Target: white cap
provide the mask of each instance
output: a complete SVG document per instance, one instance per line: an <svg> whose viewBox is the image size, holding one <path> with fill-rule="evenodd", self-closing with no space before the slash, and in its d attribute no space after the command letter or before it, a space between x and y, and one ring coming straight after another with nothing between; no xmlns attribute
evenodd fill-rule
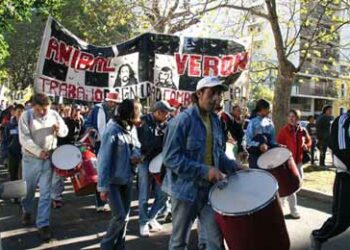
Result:
<svg viewBox="0 0 350 250"><path fill-rule="evenodd" d="M224 84L222 83L224 82L217 77L203 77L197 84L196 91L197 91L204 88L211 88L219 86L223 88L224 91L227 91L228 89L228 87Z"/></svg>

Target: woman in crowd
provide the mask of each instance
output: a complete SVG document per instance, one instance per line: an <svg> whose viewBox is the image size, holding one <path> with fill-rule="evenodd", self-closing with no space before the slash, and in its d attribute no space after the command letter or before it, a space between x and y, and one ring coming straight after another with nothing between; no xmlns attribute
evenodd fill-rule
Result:
<svg viewBox="0 0 350 250"><path fill-rule="evenodd" d="M300 111L292 109L288 114L287 123L279 132L277 138L277 142L284 145L291 151L293 159L297 165L301 179L303 178L303 173L302 164L303 154L304 150L308 150L311 146L312 141L307 131L300 126L299 123L300 116ZM300 215L297 208L297 199L296 192L286 198L288 201L290 209L290 215L286 216L294 219L299 219ZM286 199L282 198L282 202Z"/></svg>
<svg viewBox="0 0 350 250"><path fill-rule="evenodd" d="M133 100L126 99L118 106L117 114L108 124L106 129L103 134L98 159L99 163L98 168L98 190L103 201L108 201L112 212L112 218L110 221L106 236L101 242L101 249L125 249L125 235L130 207L131 202L132 182L135 171L134 170L140 159L140 151L139 144L135 130L134 124L138 124L140 120L141 105Z"/></svg>
<svg viewBox="0 0 350 250"><path fill-rule="evenodd" d="M272 120L268 117L270 112L270 106L269 102L263 99L257 100L256 106L253 112L255 116L251 119L249 123L247 128L246 135L247 149L249 153L249 164L250 168L258 168L257 161L260 155L265 152L274 147L279 146L275 140L275 129Z"/></svg>

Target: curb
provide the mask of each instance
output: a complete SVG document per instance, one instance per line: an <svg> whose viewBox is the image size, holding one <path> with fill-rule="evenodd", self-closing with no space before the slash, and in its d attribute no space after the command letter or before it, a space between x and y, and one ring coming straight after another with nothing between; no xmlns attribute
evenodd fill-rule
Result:
<svg viewBox="0 0 350 250"><path fill-rule="evenodd" d="M327 203L332 203L333 198L334 197L330 195L322 192L320 192L313 190L302 188L298 193L298 195L304 197L316 200Z"/></svg>

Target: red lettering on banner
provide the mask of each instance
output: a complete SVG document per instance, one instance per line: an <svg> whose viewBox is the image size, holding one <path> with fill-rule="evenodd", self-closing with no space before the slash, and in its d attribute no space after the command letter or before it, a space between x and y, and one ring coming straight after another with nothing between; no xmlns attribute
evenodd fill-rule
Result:
<svg viewBox="0 0 350 250"><path fill-rule="evenodd" d="M67 46L62 40L59 45L59 56L58 61L62 64L66 65L67 67L69 66L69 62L72 50L72 48L71 46Z"/></svg>
<svg viewBox="0 0 350 250"><path fill-rule="evenodd" d="M58 95L58 91L57 91L59 86L59 82L55 80L51 80L50 85L49 93L56 95Z"/></svg>
<svg viewBox="0 0 350 250"><path fill-rule="evenodd" d="M68 66L75 69L82 70L94 71L95 70L99 73L105 73L114 72L115 68L111 66L111 59L99 56L96 57L92 54L85 52L66 44L64 41L59 41L55 37L51 37L48 43L48 47L46 53L46 59L50 60L54 60L54 62Z"/></svg>
<svg viewBox="0 0 350 250"><path fill-rule="evenodd" d="M243 52L238 54L237 54L235 59L234 66L234 72L238 72L240 69L240 71L245 70L248 62L248 52Z"/></svg>
<svg viewBox="0 0 350 250"><path fill-rule="evenodd" d="M103 68L102 72L114 72L115 70L115 68L110 66L111 62L111 59L106 60L104 57L105 62L103 66Z"/></svg>
<svg viewBox="0 0 350 250"><path fill-rule="evenodd" d="M73 54L71 62L70 67L76 69L77 67L77 61L79 56L79 52L81 52L77 49L75 49L74 52L74 54Z"/></svg>
<svg viewBox="0 0 350 250"><path fill-rule="evenodd" d="M57 39L54 37L50 38L50 39L48 43L48 46L46 55L46 59L50 59L53 58L55 62L58 62L59 49L59 45Z"/></svg>
<svg viewBox="0 0 350 250"><path fill-rule="evenodd" d="M70 84L68 88L68 99L76 99L76 87L77 86Z"/></svg>
<svg viewBox="0 0 350 250"><path fill-rule="evenodd" d="M180 55L179 53L175 53L175 57L177 66L177 70L179 75L183 75L185 73L185 69L188 63L188 54L186 54Z"/></svg>
<svg viewBox="0 0 350 250"><path fill-rule="evenodd" d="M94 59L93 55L85 52L81 52L77 67L78 70L85 70L91 67L94 63Z"/></svg>
<svg viewBox="0 0 350 250"><path fill-rule="evenodd" d="M191 56L190 54L190 59L188 75L191 76L196 77L200 77L201 75L201 64L202 56L200 55L192 54Z"/></svg>
<svg viewBox="0 0 350 250"><path fill-rule="evenodd" d="M234 58L232 55L227 55L222 57L221 62L220 72L221 76L227 77L228 76L232 73L233 68L233 64Z"/></svg>
<svg viewBox="0 0 350 250"><path fill-rule="evenodd" d="M61 83L60 86L59 91L59 95L65 97L67 97L67 84L65 83Z"/></svg>
<svg viewBox="0 0 350 250"><path fill-rule="evenodd" d="M217 76L219 73L219 58L214 56L204 56L203 71L203 76Z"/></svg>

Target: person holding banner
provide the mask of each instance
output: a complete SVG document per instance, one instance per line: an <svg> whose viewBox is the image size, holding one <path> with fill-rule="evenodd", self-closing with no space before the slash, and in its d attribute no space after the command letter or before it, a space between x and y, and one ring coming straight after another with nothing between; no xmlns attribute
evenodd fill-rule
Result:
<svg viewBox="0 0 350 250"><path fill-rule="evenodd" d="M163 162L166 168L166 174L163 183L162 189L172 197L172 221L173 229L169 244L169 250L182 249L187 249L189 239L188 235L195 219L199 218L203 239L207 249L214 250L220 250L224 249L223 239L218 226L214 218L214 211L208 203L209 190L215 182L225 179L225 174L230 174L238 169L238 164L233 160L228 159L223 149L223 138L221 126L218 116L214 113L215 109L222 98L222 92L228 89L217 77L207 77L200 80L197 85L193 98L195 104L190 108L181 113L170 122L164 138L163 157Z"/></svg>
<svg viewBox="0 0 350 250"><path fill-rule="evenodd" d="M56 111L50 110L50 101L47 95L41 94L35 94L32 99L32 109L25 111L22 115L19 121L19 139L22 146L23 156L22 160L23 172L23 178L26 182L27 186L27 195L23 198L22 203L23 215L22 222L24 226L31 225L31 217L34 207L34 199L37 186L39 186L40 194L36 221L36 225L39 230L39 233L42 240L47 241L51 239L52 233L50 227L51 199L50 194L51 190L52 168L52 164L50 158L51 152L56 148L57 142L57 137L65 137L68 133L68 129L63 120Z"/></svg>
<svg viewBox="0 0 350 250"><path fill-rule="evenodd" d="M131 99L126 99L119 105L117 114L108 124L102 138L100 152L98 156L98 183L97 188L103 201L108 201L110 205L112 213L112 219L111 219L105 236L101 242L101 250L121 249L125 249L125 239L126 229L130 210L132 191L132 183L136 167L140 160L140 147L134 126L139 122L141 110L140 104Z"/></svg>

